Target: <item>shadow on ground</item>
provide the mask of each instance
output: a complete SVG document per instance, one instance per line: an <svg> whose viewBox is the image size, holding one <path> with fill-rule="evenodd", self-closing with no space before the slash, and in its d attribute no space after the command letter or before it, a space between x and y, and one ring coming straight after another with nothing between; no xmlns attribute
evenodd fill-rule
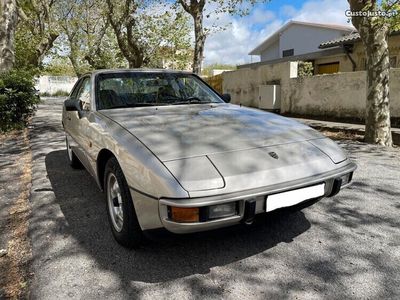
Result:
<svg viewBox="0 0 400 300"><path fill-rule="evenodd" d="M389 149L352 141L340 141L358 165L358 169L354 175L354 185L332 198L326 198L307 210L291 214L282 212L269 215L252 227L239 227L193 235L175 237L174 239L148 243L138 250L130 251L121 247L114 241L108 225L103 194L99 192L95 182L85 170L73 170L66 164L64 138L61 126L61 101L49 99L37 112L30 133L33 158L33 183L31 196L32 214L30 225L30 236L32 240L35 278L31 290L31 299L77 298L82 299L112 298L117 299L211 299L240 299L400 299L399 255L400 243L399 224L400 196L399 186L400 152L396 149Z"/></svg>
<svg viewBox="0 0 400 300"><path fill-rule="evenodd" d="M85 170L73 170L67 165L65 151L54 151L47 154L45 161L47 172L53 191L67 223L65 228L60 228L60 233L66 236L71 236L94 258L101 268L114 272L127 284L131 281L153 282L162 282L195 274L207 274L212 267L225 265L262 252L283 242L289 243L296 237L310 228L310 224L302 212L291 213L287 212L279 212L263 218L251 227L239 226L211 232L171 237L156 241L148 241L142 248L135 250L128 250L121 247L114 241L109 227L106 213L104 196L96 186L95 182ZM60 253L61 256L74 254L74 248L66 252Z"/></svg>

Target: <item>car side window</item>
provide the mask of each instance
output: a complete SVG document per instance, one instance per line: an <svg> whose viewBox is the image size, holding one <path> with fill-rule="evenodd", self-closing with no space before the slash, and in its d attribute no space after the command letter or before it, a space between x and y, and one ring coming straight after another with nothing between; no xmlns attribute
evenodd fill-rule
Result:
<svg viewBox="0 0 400 300"><path fill-rule="evenodd" d="M75 84L73 89L71 93L70 94L70 98L72 99L76 99L76 96L81 86L82 80L83 79L79 79L76 84Z"/></svg>
<svg viewBox="0 0 400 300"><path fill-rule="evenodd" d="M76 96L76 98L80 103L82 109L85 110L89 110L90 108L90 101L91 89L90 78L88 77L86 78L84 78L80 86L80 88Z"/></svg>

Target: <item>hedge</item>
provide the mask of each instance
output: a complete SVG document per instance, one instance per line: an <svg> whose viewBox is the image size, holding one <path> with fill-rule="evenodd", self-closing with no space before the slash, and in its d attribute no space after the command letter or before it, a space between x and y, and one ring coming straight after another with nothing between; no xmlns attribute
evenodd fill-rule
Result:
<svg viewBox="0 0 400 300"><path fill-rule="evenodd" d="M34 87L34 79L32 74L26 71L12 70L14 71L4 72L0 73L0 131L8 131L14 129L18 129L26 126L28 119L35 111L40 100Z"/></svg>

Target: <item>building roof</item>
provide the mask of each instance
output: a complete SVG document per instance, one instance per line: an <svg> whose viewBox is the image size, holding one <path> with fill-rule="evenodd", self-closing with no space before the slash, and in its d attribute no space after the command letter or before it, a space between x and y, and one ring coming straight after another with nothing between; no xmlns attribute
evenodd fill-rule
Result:
<svg viewBox="0 0 400 300"><path fill-rule="evenodd" d="M274 33L271 35L255 48L251 51L250 50L249 55L260 55L262 51L269 47L272 44L279 39L280 34L284 31L289 27L293 25L302 25L306 26L324 28L329 29L333 29L342 31L346 31L350 32L354 31L354 27L350 26L333 24L327 24L315 23L291 20Z"/></svg>
<svg viewBox="0 0 400 300"><path fill-rule="evenodd" d="M355 31L351 33L342 37L324 42L319 45L319 48L322 49L331 48L339 46L345 44L352 44L358 41L360 41L360 36L358 32ZM393 31L390 35L390 36L399 35L400 31Z"/></svg>
<svg viewBox="0 0 400 300"><path fill-rule="evenodd" d="M358 32L354 32L339 38L324 42L319 45L319 48L322 49L330 48L342 45L343 44L349 43L353 43L360 40L360 36Z"/></svg>

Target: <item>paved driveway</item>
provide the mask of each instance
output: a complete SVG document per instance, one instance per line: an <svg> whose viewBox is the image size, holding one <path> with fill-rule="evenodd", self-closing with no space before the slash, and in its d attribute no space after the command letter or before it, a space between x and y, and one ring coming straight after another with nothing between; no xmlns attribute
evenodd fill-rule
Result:
<svg viewBox="0 0 400 300"><path fill-rule="evenodd" d="M33 246L33 270L35 274L31 287L31 298L36 299L75 298L90 299L110 297L114 299L203 298L256 299L279 298L320 299L324 298L335 299L351 298L400 299L400 153L398 149L390 150L355 142L342 143L359 166L353 186L334 198L328 198L301 212L272 214L252 227L238 227L212 232L180 237L174 239L148 243L140 249L132 251L122 248L114 241L108 225L103 194L99 192L94 181L85 170L72 170L67 164L65 155L64 138L60 122L62 101L50 97L41 105L33 122L31 137L33 156L32 214L30 222L30 235Z"/></svg>

